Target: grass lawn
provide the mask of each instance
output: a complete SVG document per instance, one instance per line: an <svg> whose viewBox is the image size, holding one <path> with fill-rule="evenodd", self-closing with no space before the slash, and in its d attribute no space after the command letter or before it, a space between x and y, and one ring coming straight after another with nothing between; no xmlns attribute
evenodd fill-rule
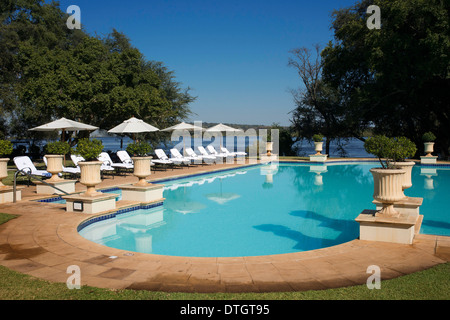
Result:
<svg viewBox="0 0 450 320"><path fill-rule="evenodd" d="M173 293L125 290L110 290L84 286L80 289L68 289L65 283L52 283L13 271L0 265L0 300L134 300L362 300L450 300L450 263L445 263L426 270L390 280L381 281L381 289L369 290L366 285L326 290L299 292L253 293L210 293L206 294L194 293ZM0 225L16 217L0 213Z"/></svg>

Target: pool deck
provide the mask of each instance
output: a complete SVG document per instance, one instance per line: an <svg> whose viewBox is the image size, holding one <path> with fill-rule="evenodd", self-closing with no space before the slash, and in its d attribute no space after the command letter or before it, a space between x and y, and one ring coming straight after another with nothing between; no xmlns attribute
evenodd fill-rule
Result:
<svg viewBox="0 0 450 320"><path fill-rule="evenodd" d="M77 226L90 215L65 212L65 205L29 201L37 198L34 186L24 188L21 202L0 205L0 212L19 215L19 217L0 226L0 264L13 270L49 281L65 283L71 274L67 274L67 268L75 264L81 269L81 284L101 288L146 290L176 292L243 292L300 291L325 289L365 284L371 274L366 272L370 265L380 266L382 279L390 279L426 269L450 260L450 237L417 234L412 245L354 240L337 246L311 251L268 256L225 258L186 258L137 253L110 248L86 240L77 233ZM154 180L193 174L213 170L221 170L241 166L236 163L152 172L149 180ZM136 183L138 179L129 174L125 176L106 177L98 188L106 188L123 184ZM117 207L130 205L130 201L118 201ZM81 191L85 188L77 182L76 190Z"/></svg>

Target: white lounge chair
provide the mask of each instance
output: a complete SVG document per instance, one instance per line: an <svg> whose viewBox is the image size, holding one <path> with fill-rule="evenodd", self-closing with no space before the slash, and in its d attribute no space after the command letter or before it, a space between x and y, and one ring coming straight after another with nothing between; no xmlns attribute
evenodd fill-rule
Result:
<svg viewBox="0 0 450 320"><path fill-rule="evenodd" d="M116 153L118 157L122 162L123 163L129 166L134 167L134 162L126 150L119 150L121 151L117 151ZM156 160L152 159L151 162L151 166L155 166L157 164L165 165L169 165L172 163L169 161Z"/></svg>
<svg viewBox="0 0 450 320"><path fill-rule="evenodd" d="M191 157L185 157L182 155L181 154L178 149L174 148L173 147L170 151L172 158L170 159L175 159L180 160L184 163L187 164L194 163L195 161L195 159ZM198 161L197 162L198 164Z"/></svg>
<svg viewBox="0 0 450 320"><path fill-rule="evenodd" d="M221 157L226 159L229 158L233 158L233 160L235 156L233 154L229 154L221 153L217 152L213 146L212 145L208 145L207 148L210 153L211 154L217 157Z"/></svg>
<svg viewBox="0 0 450 320"><path fill-rule="evenodd" d="M213 164L216 158L215 156L210 156L206 155L206 156L201 155L197 155L192 148L188 147L186 150L187 155L192 158L196 160L194 161L202 161L206 164Z"/></svg>
<svg viewBox="0 0 450 320"><path fill-rule="evenodd" d="M103 152L99 155L98 160L101 161L106 165L119 170L121 169L126 170L133 169L134 167L134 165L129 163L122 163L124 162L118 163L114 163L111 158L109 154L105 152Z"/></svg>
<svg viewBox="0 0 450 320"><path fill-rule="evenodd" d="M124 150L119 150L121 151L117 151L116 154L122 163L127 165L128 166L134 167L134 163L130 156L129 156L128 152Z"/></svg>
<svg viewBox="0 0 450 320"><path fill-rule="evenodd" d="M132 165L134 168L134 163L132 159L126 150L119 150L121 151L117 151L116 153L119 159L124 163L128 165ZM166 166L168 165L172 165L172 162L168 161L158 160L152 159L151 162L151 166L160 165Z"/></svg>
<svg viewBox="0 0 450 320"><path fill-rule="evenodd" d="M84 158L83 157L72 154L70 155L71 159L75 166L78 166L78 162L83 161L84 161Z"/></svg>
<svg viewBox="0 0 450 320"><path fill-rule="evenodd" d="M173 158L169 159L168 157L162 149L155 149L155 154L158 158L159 160L168 161L172 164L175 165L180 165L185 163L185 162L179 159L175 159ZM186 164L189 164L188 160Z"/></svg>
<svg viewBox="0 0 450 320"><path fill-rule="evenodd" d="M65 167L63 164L62 169L64 173L68 173L76 176L80 174L80 169L77 165L77 167ZM44 162L47 167L47 159L44 155L43 160Z"/></svg>
<svg viewBox="0 0 450 320"><path fill-rule="evenodd" d="M201 155L202 156L206 157L206 156L210 157L212 156L216 159L214 160L217 164L218 160L219 162L223 162L223 158L222 156L218 156L214 155L208 153L203 146L198 146L197 148Z"/></svg>
<svg viewBox="0 0 450 320"><path fill-rule="evenodd" d="M20 170L28 174L38 176L50 178L52 174L45 170L38 170L28 156L18 156L13 159L13 161L18 170Z"/></svg>
<svg viewBox="0 0 450 320"><path fill-rule="evenodd" d="M245 152L230 152L227 148L223 147L221 147L221 152L225 154L230 154L238 156L245 156L248 154Z"/></svg>
<svg viewBox="0 0 450 320"><path fill-rule="evenodd" d="M81 156L72 154L71 157L71 159L76 166L78 166L78 163L86 160ZM100 169L103 174L104 171L108 172L111 172L115 170L115 169L108 164L103 162Z"/></svg>

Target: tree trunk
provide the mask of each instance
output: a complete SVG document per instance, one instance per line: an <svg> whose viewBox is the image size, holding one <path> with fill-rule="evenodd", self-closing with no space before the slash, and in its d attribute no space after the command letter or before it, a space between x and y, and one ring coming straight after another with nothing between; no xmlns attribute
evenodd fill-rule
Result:
<svg viewBox="0 0 450 320"><path fill-rule="evenodd" d="M326 139L325 148L326 146L325 151L325 155L326 153L329 157L330 151L330 147L331 139L327 137Z"/></svg>

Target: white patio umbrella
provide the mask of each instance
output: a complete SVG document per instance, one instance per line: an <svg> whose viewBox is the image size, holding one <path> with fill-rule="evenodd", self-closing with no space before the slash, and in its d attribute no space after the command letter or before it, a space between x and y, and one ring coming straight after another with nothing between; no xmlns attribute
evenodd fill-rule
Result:
<svg viewBox="0 0 450 320"><path fill-rule="evenodd" d="M57 131L61 130L63 133L63 138L64 136L64 132L67 131L94 131L100 128L72 120L64 118L59 118L61 119L30 129L28 130L31 131Z"/></svg>
<svg viewBox="0 0 450 320"><path fill-rule="evenodd" d="M135 133L152 132L159 131L159 129L143 121L143 120L133 117L127 120L126 120L117 126L108 131L110 133L116 133L121 134L128 133L132 133L134 138Z"/></svg>
<svg viewBox="0 0 450 320"><path fill-rule="evenodd" d="M243 132L243 130L241 129L237 129L220 123L220 124L214 126L210 128L206 129L206 132L221 132L219 133L226 132ZM221 136L220 143L220 147L222 147L222 138Z"/></svg>
<svg viewBox="0 0 450 320"><path fill-rule="evenodd" d="M199 130L204 131L205 129L201 127L190 124L183 122L182 122L178 124L164 129L160 131L170 132L168 131L183 130L189 130L187 131Z"/></svg>
<svg viewBox="0 0 450 320"><path fill-rule="evenodd" d="M64 117L49 123L30 129L28 131L62 131L62 141L65 141L65 131L94 131L100 128L95 126L89 125L79 122L73 120L67 119ZM65 155L64 157L64 165L65 163Z"/></svg>
<svg viewBox="0 0 450 320"><path fill-rule="evenodd" d="M194 125L183 122L182 122L178 124L164 129L160 131L162 131L167 132L179 130L195 131L196 130L205 131L205 129L199 126ZM185 155L185 142L183 138L183 155Z"/></svg>
<svg viewBox="0 0 450 320"><path fill-rule="evenodd" d="M206 131L213 132L241 132L244 130L235 128L220 123L220 124L214 126L210 128L206 129Z"/></svg>

